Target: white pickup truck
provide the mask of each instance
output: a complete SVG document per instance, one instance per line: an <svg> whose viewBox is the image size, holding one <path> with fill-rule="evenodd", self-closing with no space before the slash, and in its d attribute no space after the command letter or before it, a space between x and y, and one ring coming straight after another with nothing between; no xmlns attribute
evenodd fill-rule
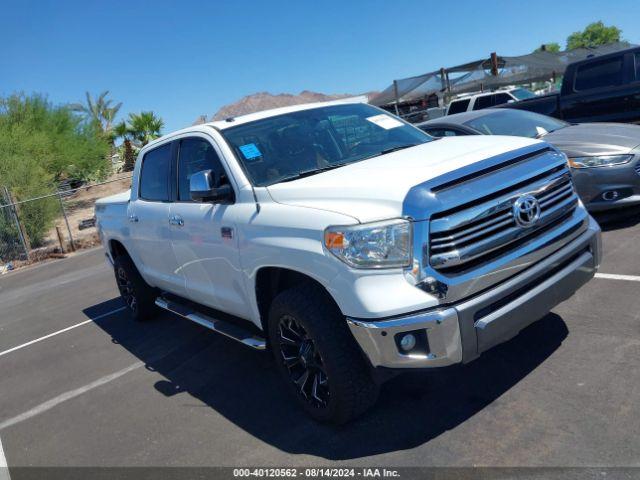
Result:
<svg viewBox="0 0 640 480"><path fill-rule="evenodd" d="M292 393L315 420L346 423L375 402L380 382L401 370L439 367L469 362L491 347L510 338L571 295L594 275L601 259L600 230L576 196L565 156L544 142L516 137L476 136L435 139L380 109L361 103L330 103L290 107L191 127L162 137L143 148L137 158L131 191L97 201L97 226L123 298L135 319L148 319L160 307L257 349L269 348Z"/></svg>

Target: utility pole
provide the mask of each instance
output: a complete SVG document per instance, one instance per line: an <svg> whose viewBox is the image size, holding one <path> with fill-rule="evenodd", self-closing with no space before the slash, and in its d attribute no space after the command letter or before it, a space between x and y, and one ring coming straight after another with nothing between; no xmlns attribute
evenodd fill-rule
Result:
<svg viewBox="0 0 640 480"><path fill-rule="evenodd" d="M496 52L492 52L491 55L491 74L494 76L498 76L498 58Z"/></svg>

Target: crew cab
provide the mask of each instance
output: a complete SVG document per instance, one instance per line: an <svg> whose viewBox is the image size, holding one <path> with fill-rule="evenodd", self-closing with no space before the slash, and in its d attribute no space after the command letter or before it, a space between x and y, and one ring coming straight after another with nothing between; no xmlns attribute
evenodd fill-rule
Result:
<svg viewBox="0 0 640 480"><path fill-rule="evenodd" d="M565 71L560 92L500 105L504 108L517 108L555 117L573 123L596 122L620 122L635 123L640 121L640 48L632 48L617 52L589 58L570 64Z"/></svg>
<svg viewBox="0 0 640 480"><path fill-rule="evenodd" d="M567 298L592 277L600 262L600 229L577 198L565 156L545 142L517 137L475 136L435 140L417 128L377 108L363 103L340 102L289 107L186 128L145 145L137 158L130 192L99 200L96 205L97 227L124 301L134 319L151 319L160 307L253 348L271 350L285 383L303 408L318 421L343 423L363 412L375 402L380 383L393 374L411 369L437 368L469 362L493 346L507 340Z"/></svg>

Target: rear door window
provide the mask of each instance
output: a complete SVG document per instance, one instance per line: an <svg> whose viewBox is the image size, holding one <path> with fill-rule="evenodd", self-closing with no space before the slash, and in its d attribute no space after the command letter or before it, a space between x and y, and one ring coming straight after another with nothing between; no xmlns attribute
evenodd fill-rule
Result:
<svg viewBox="0 0 640 480"><path fill-rule="evenodd" d="M499 93L494 96L494 105L499 105L507 103L513 100L513 99L509 94L505 93Z"/></svg>
<svg viewBox="0 0 640 480"><path fill-rule="evenodd" d="M470 101L470 99L463 99L465 100L452 101L449 107L448 114L454 114L463 112L467 111Z"/></svg>
<svg viewBox="0 0 640 480"><path fill-rule="evenodd" d="M170 187L171 143L167 143L146 153L143 158L140 176L140 198L151 201L170 201Z"/></svg>
<svg viewBox="0 0 640 480"><path fill-rule="evenodd" d="M635 79L636 81L640 81L640 52L636 52L634 56L635 62Z"/></svg>
<svg viewBox="0 0 640 480"><path fill-rule="evenodd" d="M611 58L599 61L595 61L578 67L574 87L575 91L582 91L606 87L621 85L623 77L623 56Z"/></svg>
<svg viewBox="0 0 640 480"><path fill-rule="evenodd" d="M493 104L494 99L494 95L487 95L485 96L477 97L474 104L473 110L478 110L491 107Z"/></svg>

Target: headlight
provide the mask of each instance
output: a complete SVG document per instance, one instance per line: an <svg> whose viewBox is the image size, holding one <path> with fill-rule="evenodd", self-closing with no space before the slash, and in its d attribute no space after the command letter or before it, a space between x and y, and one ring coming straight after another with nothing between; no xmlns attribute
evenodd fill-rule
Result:
<svg viewBox="0 0 640 480"><path fill-rule="evenodd" d="M331 253L350 266L356 268L388 268L409 266L411 262L411 245L412 227L410 221L398 219L389 221L350 226L340 226L330 227L325 230L324 240L325 246Z"/></svg>
<svg viewBox="0 0 640 480"><path fill-rule="evenodd" d="M591 156L571 158L569 160L569 166L573 168L588 168L610 166L624 164L630 162L634 155L604 155L602 156Z"/></svg>

